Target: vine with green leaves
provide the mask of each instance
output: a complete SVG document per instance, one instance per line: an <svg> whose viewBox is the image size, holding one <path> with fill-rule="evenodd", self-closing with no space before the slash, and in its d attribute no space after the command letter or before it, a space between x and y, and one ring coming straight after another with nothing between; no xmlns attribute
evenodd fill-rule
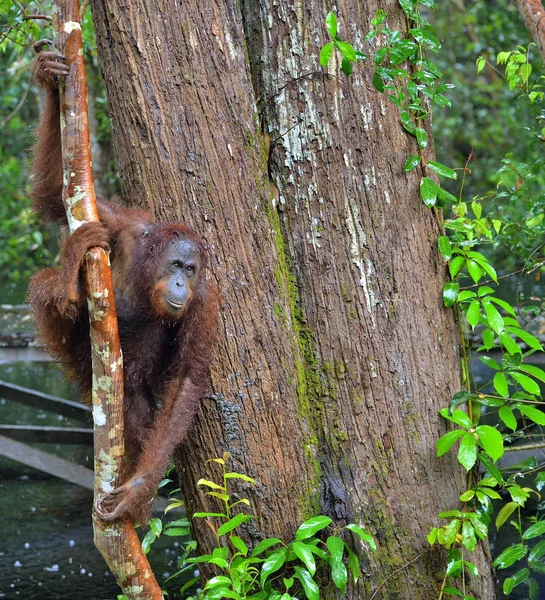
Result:
<svg viewBox="0 0 545 600"><path fill-rule="evenodd" d="M165 581L193 574L180 588L180 595L196 587L201 579L199 574L194 574L195 565L204 564L222 572L208 580L195 597L201 600L220 600L226 598L237 600L295 600L303 594L307 600L319 600L321 591L315 578L319 572L323 576L328 572L335 587L343 594L347 586L349 575L356 583L361 575L359 562L349 543L348 536L360 541L373 551L377 548L373 538L358 525L350 523L342 527L335 526L331 518L324 515L315 516L301 524L291 542L287 543L276 537L263 539L251 551L237 531L255 517L243 510L251 505L249 500L231 492L230 483L236 480L252 486L256 481L245 474L226 470L230 456L227 451L222 457L206 461L220 466L221 474L218 480L200 479L197 483L207 496L218 502L220 510L194 513L192 519L203 519L211 530L216 540L216 546L211 554L193 556L198 544L192 539L184 544L184 551L178 562L178 570ZM164 528L161 519L155 518L149 521L150 528L142 542L144 552L148 552L153 542L162 534L186 539L191 536L191 522L185 518L170 522ZM165 511L180 507L183 503L175 498Z"/></svg>
<svg viewBox="0 0 545 600"><path fill-rule="evenodd" d="M528 363L532 354L543 350L539 339L523 325L521 316L540 312L540 306L514 307L498 295L500 279L486 254L486 248L510 240L513 233L513 221L494 214L483 215L483 200L494 200L510 192L519 200L532 184L531 167L518 164L512 154L506 157L499 172L502 177L496 191L484 198L464 200L464 188L469 162L464 166L458 196L453 195L441 181L458 179L458 171L434 160L426 160L429 119L433 107L450 107L450 101L445 94L452 86L444 83L442 73L429 57L441 47L433 27L422 15L420 8L434 9L434 0L398 0L408 22L406 33L388 28L386 13L380 9L372 20L373 28L364 39L379 46L372 59L374 87L397 107L402 127L414 138L418 151L408 156L403 169L406 173L421 168L420 196L426 206L447 213L437 247L448 265L450 277L443 290L444 305L456 309L462 338L462 388L440 414L457 427L437 440L437 457L452 450L458 441L458 460L468 473L468 489L461 495L462 509L448 510L437 515L447 523L433 528L428 535L428 543L445 547L449 552L440 597L453 596L474 600L466 591L466 573L478 576L477 568L467 557L488 534L496 508L495 526L498 530L508 522L516 530L520 541L501 552L492 563L498 570L511 568L512 574L503 580L503 593L508 596L517 585L526 584L530 600L539 598L539 583L531 573L545 573L545 540L534 541L545 533L545 522L539 512L524 522L521 511L533 493L538 498L545 481L543 467L533 458L507 468L499 468L498 462L514 441L530 437L533 428L545 425L545 413L539 408L542 404L540 384L545 383L545 370ZM518 92L521 98L535 107L539 130L535 136L545 140L544 115L537 108L543 101L542 78L533 81L528 48L519 47L513 52L499 52L497 65L505 65L504 77L511 90ZM326 17L326 26L332 40L321 49L320 62L326 68L335 51L341 53L341 69L349 77L355 62L368 58L339 37L337 18L333 12ZM540 195L533 203L524 198L529 207L522 235L534 239L543 234L543 199ZM490 385L477 387L471 368L470 354L474 347L482 363L494 372ZM541 271L544 263L540 244L525 257L525 265L517 273L528 274ZM527 474L536 474L533 487L520 485L519 479ZM479 73L488 63L481 56L476 62ZM540 441L525 448L545 447L542 436ZM485 470L485 477L478 478L478 464ZM500 355L497 361L489 353ZM467 404L467 413L459 409ZM517 175L515 185L509 183Z"/></svg>

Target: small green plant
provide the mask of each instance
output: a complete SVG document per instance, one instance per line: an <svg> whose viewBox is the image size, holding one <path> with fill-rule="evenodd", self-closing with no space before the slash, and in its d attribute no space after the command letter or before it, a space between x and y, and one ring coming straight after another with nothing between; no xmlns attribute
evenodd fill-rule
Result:
<svg viewBox="0 0 545 600"><path fill-rule="evenodd" d="M290 600L303 597L309 600L319 600L320 590L315 578L319 569L322 575L329 572L334 585L344 594L350 574L356 583L360 576L359 560L346 539L351 533L374 551L377 547L372 537L356 524L349 524L343 527L336 527L328 516L321 515L310 518L298 528L294 540L287 544L277 537L264 539L251 549L239 534L244 525L256 517L248 513L238 512L251 504L247 498L236 499L228 487L234 479L255 485L255 480L246 475L227 470L227 463L230 457L228 452L221 457L207 461L221 466L221 480L200 479L197 484L207 490L206 495L217 500L220 506L219 512L198 512L193 515L193 519L203 519L214 534L217 546L210 555L190 556L196 548L196 542L192 541L186 544L184 553L179 562L179 570L170 579L191 571L195 565L206 564L220 569L221 573L208 580L197 597L201 600L218 600L225 598L240 600ZM183 519L167 525L163 534L187 536L189 532L189 522ZM151 528L146 537L152 541L163 531L159 519L152 519ZM181 589L180 594L195 586L201 579L197 576L187 581Z"/></svg>

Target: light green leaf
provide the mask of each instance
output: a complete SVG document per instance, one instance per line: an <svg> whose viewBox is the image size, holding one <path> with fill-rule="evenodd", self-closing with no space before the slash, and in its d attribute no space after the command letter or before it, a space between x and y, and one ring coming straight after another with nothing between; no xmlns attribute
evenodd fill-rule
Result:
<svg viewBox="0 0 545 600"><path fill-rule="evenodd" d="M356 585L361 575L361 571L359 566L359 562L358 558L354 552L346 545L345 545L348 556L348 568Z"/></svg>
<svg viewBox="0 0 545 600"><path fill-rule="evenodd" d="M255 484L256 483L255 479L252 478L246 475L234 472L228 472L224 474L225 479L238 479L251 483Z"/></svg>
<svg viewBox="0 0 545 600"><path fill-rule="evenodd" d="M449 432L438 439L436 443L437 453L437 457L444 455L454 444L457 441L466 433L465 430L455 430L450 432Z"/></svg>
<svg viewBox="0 0 545 600"><path fill-rule="evenodd" d="M521 403L517 405L518 410L527 417L534 422L539 425L545 425L545 413L532 406L525 404Z"/></svg>
<svg viewBox="0 0 545 600"><path fill-rule="evenodd" d="M482 425L475 428L478 436L478 443L494 461L498 460L504 453L503 439L501 433L496 429L487 425Z"/></svg>
<svg viewBox="0 0 545 600"><path fill-rule="evenodd" d="M513 355L517 354L522 356L522 351L515 341L505 332L501 332L499 336L501 342L509 354Z"/></svg>
<svg viewBox="0 0 545 600"><path fill-rule="evenodd" d="M224 535L235 529L235 528L248 521L254 517L252 515L248 515L240 513L222 525L218 530L218 536Z"/></svg>
<svg viewBox="0 0 545 600"><path fill-rule="evenodd" d="M450 262L449 267L450 274L452 278L456 277L456 276L464 265L466 260L464 256L457 256Z"/></svg>
<svg viewBox="0 0 545 600"><path fill-rule="evenodd" d="M298 541L309 538L319 531L331 524L332 519L323 515L313 517L303 523L298 529L296 533L295 539Z"/></svg>
<svg viewBox="0 0 545 600"><path fill-rule="evenodd" d="M248 548L244 541L239 537L237 536L230 536L229 540L239 553L240 552L243 556L247 556L248 552Z"/></svg>
<svg viewBox="0 0 545 600"><path fill-rule="evenodd" d="M346 588L347 580L347 570L343 560L343 555L345 545L341 537L331 536L327 538L326 543L328 549L331 555L330 563L333 582L340 589L343 594Z"/></svg>
<svg viewBox="0 0 545 600"><path fill-rule="evenodd" d="M277 571L285 564L286 560L286 550L280 550L282 551L275 552L268 557L262 565L260 579L261 587L264 587L265 582L268 577L273 573Z"/></svg>
<svg viewBox="0 0 545 600"><path fill-rule="evenodd" d="M505 425L513 431L517 430L517 421L510 407L506 405L499 408L499 416Z"/></svg>
<svg viewBox="0 0 545 600"><path fill-rule="evenodd" d="M519 372L510 371L509 374L512 378L516 380L526 392L539 396L541 395L540 389L538 385L535 380Z"/></svg>
<svg viewBox="0 0 545 600"><path fill-rule="evenodd" d="M293 550L296 555L304 564L311 575L315 575L316 569L315 560L311 550L307 547L304 543L295 541L292 545Z"/></svg>
<svg viewBox="0 0 545 600"><path fill-rule="evenodd" d="M362 528L356 524L350 523L345 526L345 529L347 529L358 536L361 540L369 544L369 545L374 552L376 549L376 543L373 537L369 534Z"/></svg>
<svg viewBox="0 0 545 600"><path fill-rule="evenodd" d="M310 574L307 570L300 567L295 567L294 570L295 571L294 576L296 578L301 582L303 589L308 600L319 600L320 596L318 587L316 583L312 578Z"/></svg>
<svg viewBox="0 0 545 600"><path fill-rule="evenodd" d="M356 51L350 43L342 41L336 40L335 44L339 49L342 53L343 57L352 62L356 62L357 58Z"/></svg>
<svg viewBox="0 0 545 600"><path fill-rule="evenodd" d="M499 334L503 331L504 327L504 319L495 307L484 299L483 304L484 309L489 325L493 330Z"/></svg>
<svg viewBox="0 0 545 600"><path fill-rule="evenodd" d="M461 440L458 455L458 460L463 467L468 471L474 466L477 459L477 443L473 433L465 433Z"/></svg>
<svg viewBox="0 0 545 600"><path fill-rule="evenodd" d="M508 382L506 377L503 372L497 372L494 377L493 384L495 389L499 395L504 397L508 396Z"/></svg>
<svg viewBox="0 0 545 600"><path fill-rule="evenodd" d="M319 59L320 63L322 67L326 67L330 61L333 53L334 46L333 42L329 42L323 46L320 52Z"/></svg>
<svg viewBox="0 0 545 600"><path fill-rule="evenodd" d="M326 17L326 26L329 33L332 38L335 38L338 32L338 26L336 14L331 10Z"/></svg>
<svg viewBox="0 0 545 600"><path fill-rule="evenodd" d="M457 176L456 172L452 169L438 162L434 161L430 161L426 164L429 168L438 174L445 177L456 180Z"/></svg>
<svg viewBox="0 0 545 600"><path fill-rule="evenodd" d="M495 526L499 530L503 524L507 521L513 512L518 508L519 504L515 502L508 502L501 508L496 518Z"/></svg>
<svg viewBox="0 0 545 600"><path fill-rule="evenodd" d="M255 557L264 552L276 544L281 543L281 540L278 538L268 538L261 541L253 550L251 554L252 557Z"/></svg>
<svg viewBox="0 0 545 600"><path fill-rule="evenodd" d="M480 303L478 300L474 300L470 305L466 313L466 317L468 322L473 329L479 322L480 314Z"/></svg>
<svg viewBox="0 0 545 600"><path fill-rule="evenodd" d="M468 259L466 262L467 269L469 274L476 284L482 277L483 271L479 265L476 261L472 259Z"/></svg>
<svg viewBox="0 0 545 600"><path fill-rule="evenodd" d="M545 383L545 371L541 368L530 365L520 365L519 370L527 373L531 375L537 379Z"/></svg>
<svg viewBox="0 0 545 600"><path fill-rule="evenodd" d="M224 490L224 488L220 485L219 485L214 482L205 479L201 479L197 482L197 486L202 485L206 486L210 488L220 490Z"/></svg>

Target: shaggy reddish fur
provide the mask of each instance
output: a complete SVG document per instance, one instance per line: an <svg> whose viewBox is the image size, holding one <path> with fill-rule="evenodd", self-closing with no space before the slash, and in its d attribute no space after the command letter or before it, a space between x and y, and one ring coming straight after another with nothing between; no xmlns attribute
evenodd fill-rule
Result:
<svg viewBox="0 0 545 600"><path fill-rule="evenodd" d="M124 485L105 497L97 506L98 514L105 520L126 519L145 524L150 512L150 504L172 451L185 437L200 400L209 388L209 366L218 328L219 293L216 287L203 276L207 256L202 240L194 231L180 224L160 225L147 211L125 208L103 199L97 199L101 224L84 225L68 238L62 249L60 269L48 268L34 276L29 286L29 299L36 322L39 338L51 355L62 364L66 373L79 382L84 401L90 403L92 375L88 317L85 297L80 292L80 269L86 250L93 246L110 247L116 303L125 368L125 444ZM36 78L45 91L45 101L34 152L32 195L34 206L45 220L66 223L62 201L62 181L59 106L56 78L47 73L39 54L35 68ZM199 250L197 276L189 291L190 300L185 311L175 317L165 314L165 307L159 302L165 282L157 276L166 247L172 240L181 238L193 242Z"/></svg>

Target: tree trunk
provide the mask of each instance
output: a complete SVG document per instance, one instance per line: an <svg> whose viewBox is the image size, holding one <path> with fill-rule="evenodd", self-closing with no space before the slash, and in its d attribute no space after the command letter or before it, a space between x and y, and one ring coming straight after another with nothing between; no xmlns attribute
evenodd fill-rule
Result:
<svg viewBox="0 0 545 600"><path fill-rule="evenodd" d="M213 395L205 400L189 440L178 455L183 491L190 512L213 506L194 488L198 478L213 475L205 461L228 451L234 456L232 468L258 479L258 488L242 488L258 518L248 531L249 538L274 535L289 540L302 520L316 514L327 514L339 523L356 522L375 535L379 548L374 556L360 552L367 577L348 593L348 598L367 598L402 565L412 563L388 579L375 598L426 599L436 597L444 568L442 553L427 552L426 532L438 525L437 512L457 507L465 476L453 457L435 458L435 441L446 429L437 413L460 387L458 336L453 314L440 303L446 272L435 243L440 229L435 215L423 206L418 196L419 173L404 174L401 167L416 145L400 126L397 110L372 88L371 70L361 66L349 81L340 74L340 65L332 60L329 76L319 73L318 52L326 40L325 18L330 6L324 2L217 1L93 0L98 46L110 102L114 140L126 200L133 204L150 205L160 217L181 218L205 236L210 246L211 270L223 291L222 338L213 368ZM378 7L388 10L390 28L406 27L397 2L337 2L343 38L362 40ZM487 599L495 597L489 565L482 551L476 552L481 577L474 584L474 594ZM196 523L202 552L211 549L206 528Z"/></svg>

